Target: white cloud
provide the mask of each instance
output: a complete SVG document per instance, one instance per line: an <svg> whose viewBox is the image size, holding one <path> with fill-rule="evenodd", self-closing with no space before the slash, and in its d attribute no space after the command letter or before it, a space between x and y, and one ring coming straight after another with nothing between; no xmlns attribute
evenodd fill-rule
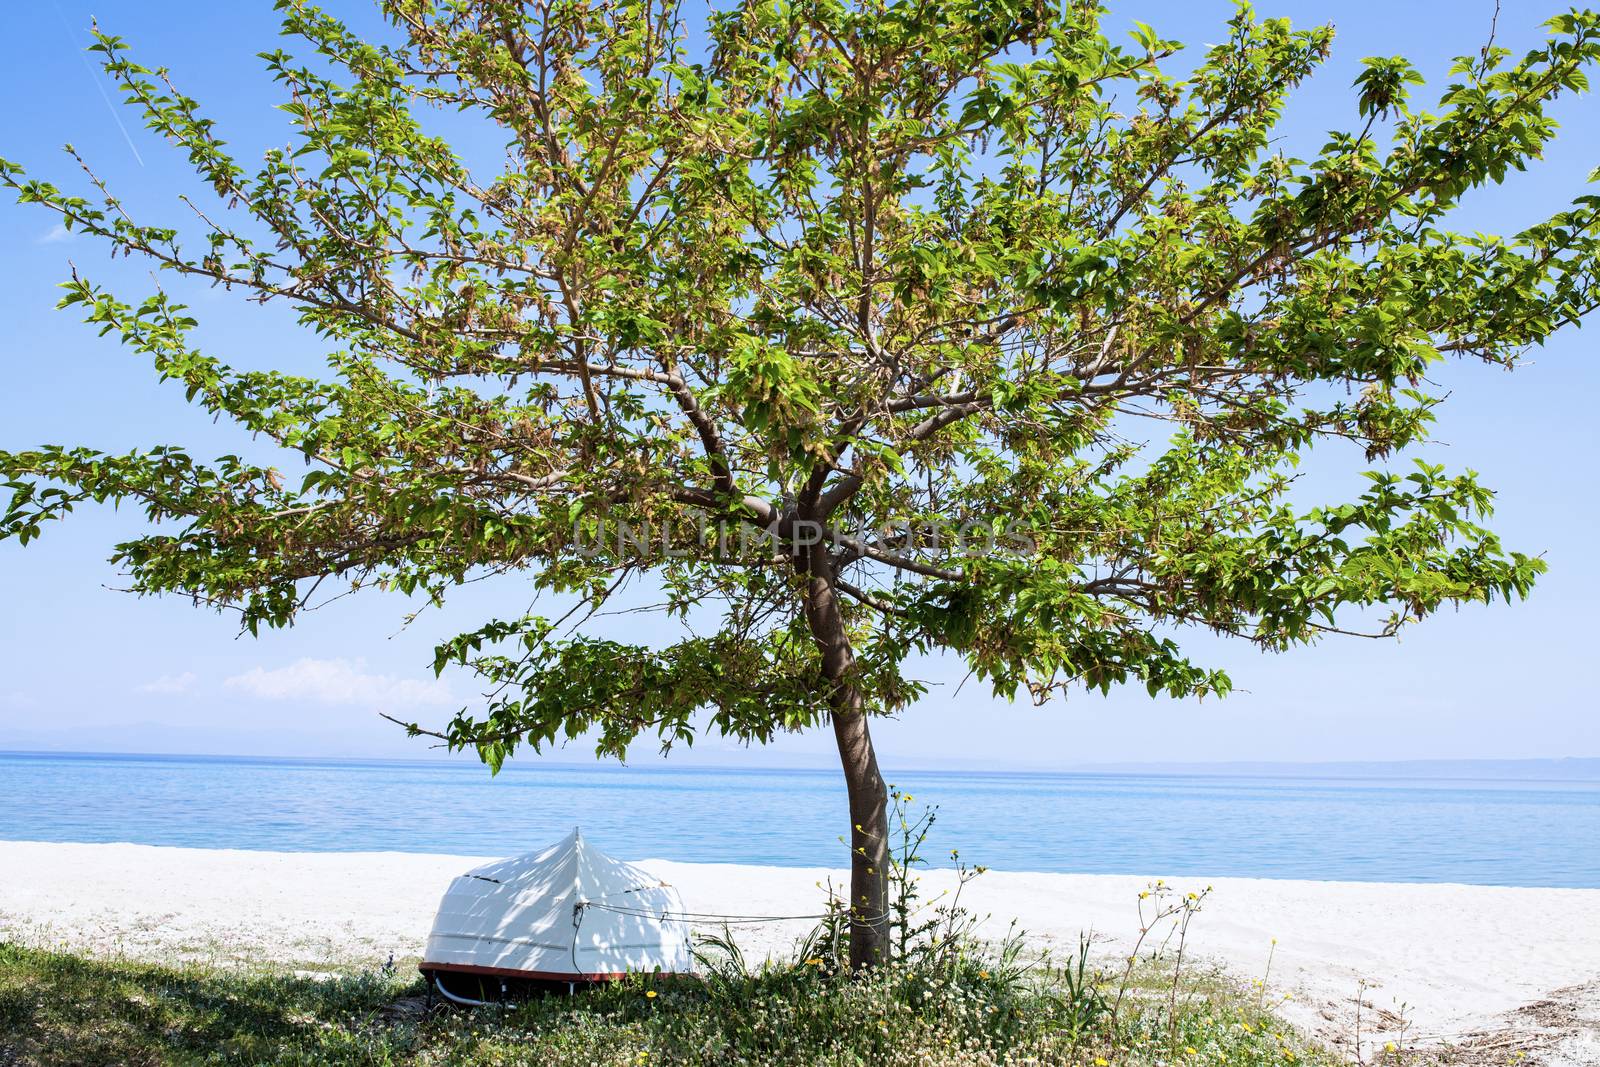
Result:
<svg viewBox="0 0 1600 1067"><path fill-rule="evenodd" d="M72 240L74 235L62 223L56 223L50 230L37 239L36 243L41 245L65 242Z"/></svg>
<svg viewBox="0 0 1600 1067"><path fill-rule="evenodd" d="M303 658L285 667L269 670L258 667L227 679L224 685L263 700L292 701L309 701L333 705L362 705L387 709L440 706L459 702L443 679L419 680L367 673L364 660Z"/></svg>
<svg viewBox="0 0 1600 1067"><path fill-rule="evenodd" d="M143 693L162 694L179 694L189 691L197 680L197 676L192 672L185 672L178 675L165 675L139 686L138 690Z"/></svg>

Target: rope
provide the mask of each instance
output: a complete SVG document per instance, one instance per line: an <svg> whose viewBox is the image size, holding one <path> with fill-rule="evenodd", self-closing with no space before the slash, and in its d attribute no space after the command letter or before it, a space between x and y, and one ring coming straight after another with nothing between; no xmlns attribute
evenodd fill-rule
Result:
<svg viewBox="0 0 1600 1067"><path fill-rule="evenodd" d="M453 994L444 986L442 981L436 973L432 977L433 985L437 988L438 992L448 1000L463 1006L474 1007L481 1007L491 1003L488 1001L474 999Z"/></svg>
<svg viewBox="0 0 1600 1067"><path fill-rule="evenodd" d="M690 922L711 921L730 924L753 924L775 922L827 919L841 913L822 913L791 915L749 915L680 911L655 911L629 908L590 901L579 903L576 907L580 910L590 908L622 914L666 920L686 921ZM858 922L876 922L888 917L890 913L886 912L870 919L852 920Z"/></svg>
<svg viewBox="0 0 1600 1067"><path fill-rule="evenodd" d="M579 902L574 905L573 918L573 936L570 955L574 973L579 974L585 973L578 964L577 953L582 917L587 906L586 902Z"/></svg>
<svg viewBox="0 0 1600 1067"><path fill-rule="evenodd" d="M808 920L819 920L838 916L837 912L794 915L762 916L665 910L659 911L630 908L593 901L578 901L573 906L573 935L570 953L574 974L587 974L579 965L577 955L582 919L586 910L593 909L663 921L701 922L712 921L727 925L737 925ZM888 918L891 913L887 911L875 917L851 921L875 924Z"/></svg>

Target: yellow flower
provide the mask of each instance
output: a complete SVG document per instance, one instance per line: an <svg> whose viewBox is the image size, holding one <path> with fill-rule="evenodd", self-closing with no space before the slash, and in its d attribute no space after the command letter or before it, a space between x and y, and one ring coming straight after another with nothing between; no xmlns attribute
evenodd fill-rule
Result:
<svg viewBox="0 0 1600 1067"><path fill-rule="evenodd" d="M1109 1061L1102 1057L1096 1057L1094 1061L1095 1067L1109 1067Z"/></svg>
<svg viewBox="0 0 1600 1067"><path fill-rule="evenodd" d="M657 997L658 995L657 991L653 990L650 990L645 993L646 998L653 999Z"/></svg>
<svg viewBox="0 0 1600 1067"><path fill-rule="evenodd" d="M1197 1050L1192 1046L1185 1046L1185 1052L1190 1055L1197 1055Z"/></svg>
<svg viewBox="0 0 1600 1067"><path fill-rule="evenodd" d="M805 960L806 966L815 966L819 967L823 965L824 961L820 958L813 958Z"/></svg>
<svg viewBox="0 0 1600 1067"><path fill-rule="evenodd" d="M1387 1052L1392 1052L1396 1051L1396 1045L1392 1042L1386 1042L1383 1049Z"/></svg>
<svg viewBox="0 0 1600 1067"><path fill-rule="evenodd" d="M988 979L991 973L985 970L980 970L979 973L980 978L984 979Z"/></svg>

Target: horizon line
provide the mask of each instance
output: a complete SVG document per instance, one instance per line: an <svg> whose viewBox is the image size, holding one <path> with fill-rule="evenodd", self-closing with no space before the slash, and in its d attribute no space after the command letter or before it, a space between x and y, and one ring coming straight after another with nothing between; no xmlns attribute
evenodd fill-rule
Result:
<svg viewBox="0 0 1600 1067"><path fill-rule="evenodd" d="M1593 778L1574 778L1569 780L1600 780L1600 756L1549 756L1541 757L1431 757L1396 759L1292 760L1284 759L1246 759L1199 761L1149 760L1084 761L1053 767L1034 765L1007 767L953 762L942 765L911 763L894 769L899 773L941 773L1039 775L1149 774L1153 776L1205 775L1209 772L1275 769L1294 770L1331 769L1469 768L1513 770L1535 766L1562 765L1593 772ZM0 749L0 757L74 757L170 760L242 760L296 763L369 763L431 766L472 765L472 759L462 754L433 756L333 755L308 755L67 749ZM824 756L811 763L782 762L763 767L732 763L679 764L671 767L667 758L653 756L630 763L607 758L571 759L545 758L520 762L509 760L504 769L523 772L543 768L613 770L648 769L683 771L731 771L753 773L792 771L826 771L834 769ZM1265 777L1269 775L1241 773L1237 777Z"/></svg>

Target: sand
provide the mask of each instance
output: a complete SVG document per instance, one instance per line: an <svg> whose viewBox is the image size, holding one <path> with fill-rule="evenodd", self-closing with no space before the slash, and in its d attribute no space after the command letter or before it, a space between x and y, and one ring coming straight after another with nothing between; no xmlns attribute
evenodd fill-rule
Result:
<svg viewBox="0 0 1600 1067"><path fill-rule="evenodd" d="M1357 993L1363 994L1360 1038L1366 1054L1406 1030L1408 1042L1480 1048L1484 1062L1506 1062L1505 1049L1528 1050L1532 1063L1600 1065L1600 891L1216 878L1190 926L1186 953L1198 968L1213 968L1258 995L1251 982L1267 979L1262 997L1295 1024L1353 1051ZM443 887L482 858L398 853L298 853L0 841L0 938L145 959L238 963L274 961L305 969L416 960ZM999 937L1015 918L1033 948L1064 955L1076 950L1080 933L1092 935L1096 955L1108 964L1127 952L1139 929L1138 897L1155 878L990 872L965 887L962 902L989 919L982 930ZM646 859L639 863L678 887L691 910L748 914L800 914L818 910L820 884L844 884L843 871L683 863ZM738 927L746 952L756 956L787 948L808 923ZM924 876L928 895L951 888L951 871ZM1179 894L1206 889L1204 879L1168 878Z"/></svg>

